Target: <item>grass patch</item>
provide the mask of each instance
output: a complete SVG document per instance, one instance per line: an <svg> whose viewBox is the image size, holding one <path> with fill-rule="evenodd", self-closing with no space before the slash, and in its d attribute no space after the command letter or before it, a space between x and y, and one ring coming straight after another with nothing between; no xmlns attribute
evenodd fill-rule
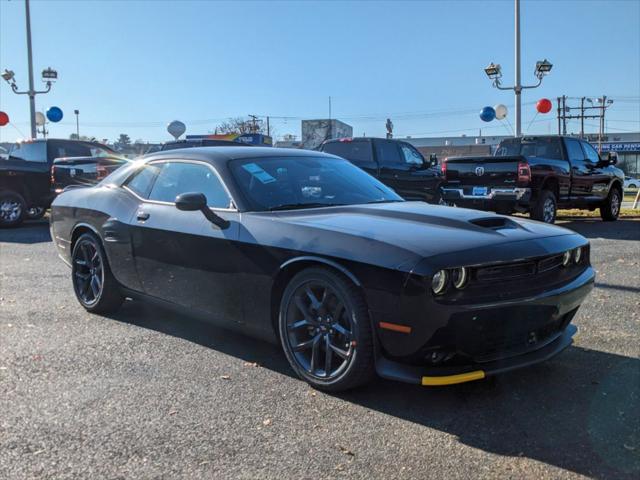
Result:
<svg viewBox="0 0 640 480"><path fill-rule="evenodd" d="M599 210L589 211L590 210L570 209L566 209L564 210L558 210L557 217L575 217L596 218L600 218L600 214ZM619 217L622 218L640 218L640 209L622 208Z"/></svg>

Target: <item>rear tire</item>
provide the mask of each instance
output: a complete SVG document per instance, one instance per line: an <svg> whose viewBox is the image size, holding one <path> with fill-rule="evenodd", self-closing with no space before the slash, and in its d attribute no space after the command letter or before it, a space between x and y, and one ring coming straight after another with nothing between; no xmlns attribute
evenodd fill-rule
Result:
<svg viewBox="0 0 640 480"><path fill-rule="evenodd" d="M620 212L621 200L621 195L620 190L616 187L612 187L607 198L604 202L600 207L600 214L603 221L613 221L617 220Z"/></svg>
<svg viewBox="0 0 640 480"><path fill-rule="evenodd" d="M0 192L0 228L16 227L22 223L25 217L26 207L26 203L23 197L15 191L5 190Z"/></svg>
<svg viewBox="0 0 640 480"><path fill-rule="evenodd" d="M279 314L279 333L282 346L288 361L298 376L315 388L326 391L343 391L368 383L375 376L373 336L367 307L361 293L354 284L340 274L322 267L314 267L303 270L292 278L283 293Z"/></svg>
<svg viewBox="0 0 640 480"><path fill-rule="evenodd" d="M537 202L531 210L530 215L532 219L544 222L552 225L555 222L557 214L557 200L555 194L549 190L543 190L540 195Z"/></svg>
<svg viewBox="0 0 640 480"><path fill-rule="evenodd" d="M75 243L72 252L72 280L74 291L79 302L88 312L101 314L112 313L119 309L124 300L119 284L111 272L105 252L98 237L92 233L86 233L81 235Z"/></svg>

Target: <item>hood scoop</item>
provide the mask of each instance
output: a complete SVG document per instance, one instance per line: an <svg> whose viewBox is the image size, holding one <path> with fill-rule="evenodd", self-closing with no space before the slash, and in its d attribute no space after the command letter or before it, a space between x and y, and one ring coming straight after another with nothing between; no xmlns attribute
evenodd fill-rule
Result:
<svg viewBox="0 0 640 480"><path fill-rule="evenodd" d="M506 217L486 217L470 220L468 222L477 226L494 230L518 228L518 224L512 220Z"/></svg>

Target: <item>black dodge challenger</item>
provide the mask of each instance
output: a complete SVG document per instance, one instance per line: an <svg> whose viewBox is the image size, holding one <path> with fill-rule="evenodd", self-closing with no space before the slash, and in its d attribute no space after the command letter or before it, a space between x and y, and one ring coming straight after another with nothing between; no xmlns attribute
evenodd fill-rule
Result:
<svg viewBox="0 0 640 480"><path fill-rule="evenodd" d="M567 348L576 329L570 322L595 282L589 258L589 244L582 236L556 226L477 211L404 201L390 189L344 159L318 152L249 147L205 147L161 152L120 168L95 187L67 190L54 201L50 218L52 237L62 259L71 266L73 288L81 305L92 313L114 312L127 298L152 300L197 315L221 326L280 343L295 373L316 388L341 391L364 383L377 374L383 377L425 385L442 385L470 381L543 361Z"/></svg>

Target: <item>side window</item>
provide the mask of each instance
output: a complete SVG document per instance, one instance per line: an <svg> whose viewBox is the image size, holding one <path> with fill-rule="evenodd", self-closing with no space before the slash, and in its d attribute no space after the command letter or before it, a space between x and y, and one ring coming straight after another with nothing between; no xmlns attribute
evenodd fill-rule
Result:
<svg viewBox="0 0 640 480"><path fill-rule="evenodd" d="M572 139L565 139L567 151L569 160L572 162L584 162L584 154L579 141Z"/></svg>
<svg viewBox="0 0 640 480"><path fill-rule="evenodd" d="M160 169L159 165L152 164L144 166L139 170L124 184L131 190L139 196L143 198L148 198L153 182L157 175Z"/></svg>
<svg viewBox="0 0 640 480"><path fill-rule="evenodd" d="M582 144L583 149L588 162L595 164L597 164L600 160L599 156L597 152L589 143L585 142L581 142Z"/></svg>
<svg viewBox="0 0 640 480"><path fill-rule="evenodd" d="M401 148L404 158L405 163L413 165L418 165L420 166L424 164L424 160L420 153L414 148L409 145L403 144L402 143Z"/></svg>
<svg viewBox="0 0 640 480"><path fill-rule="evenodd" d="M16 144L9 154L13 157L27 161L45 163L47 162L46 147L45 142L27 142Z"/></svg>
<svg viewBox="0 0 640 480"><path fill-rule="evenodd" d="M396 167L400 164L404 163L404 159L402 158L397 145L395 142L386 141L376 141L375 145L378 163L382 166L394 166Z"/></svg>
<svg viewBox="0 0 640 480"><path fill-rule="evenodd" d="M183 162L166 162L162 166L157 178L150 192L149 199L153 200L173 203L178 195L189 192L203 193L206 197L208 206L216 208L228 208L230 204L230 199L216 174L207 165Z"/></svg>
<svg viewBox="0 0 640 480"><path fill-rule="evenodd" d="M365 165L369 164L373 161L372 156L371 143L367 140L352 140L350 141L340 141L327 143L323 146L322 151L328 153L336 155L346 159L357 165Z"/></svg>

